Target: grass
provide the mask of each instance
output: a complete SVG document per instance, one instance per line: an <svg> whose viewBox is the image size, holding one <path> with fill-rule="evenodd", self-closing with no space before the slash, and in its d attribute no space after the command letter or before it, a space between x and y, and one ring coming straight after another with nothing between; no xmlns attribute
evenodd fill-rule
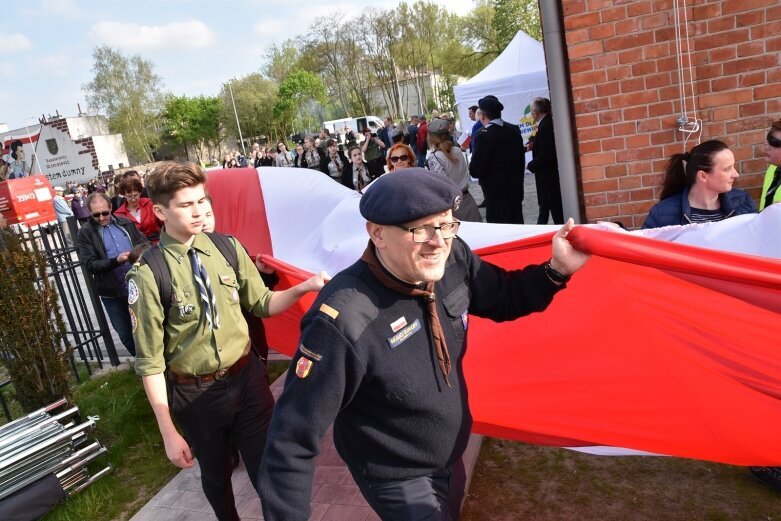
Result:
<svg viewBox="0 0 781 521"><path fill-rule="evenodd" d="M155 419L139 379L131 369L113 372L107 375L94 377L79 386L73 394L83 416L101 416L93 436L110 450L107 454L90 467L93 472L109 463L114 467L114 471L61 505L44 517L44 521L103 521L129 519L155 495L179 470L168 461ZM270 362L269 371L272 381L288 368L289 362Z"/></svg>
<svg viewBox="0 0 781 521"><path fill-rule="evenodd" d="M753 480L745 468L676 458L656 457L599 457L556 448L535 446L485 437L463 511L462 521L502 521L507 520L546 521L595 520L605 521L650 520L679 521L781 521L781 494Z"/></svg>

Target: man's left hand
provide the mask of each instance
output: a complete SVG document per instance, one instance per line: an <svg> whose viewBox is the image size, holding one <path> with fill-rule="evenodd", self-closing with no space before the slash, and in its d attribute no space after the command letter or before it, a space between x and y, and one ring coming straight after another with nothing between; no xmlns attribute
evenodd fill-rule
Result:
<svg viewBox="0 0 781 521"><path fill-rule="evenodd" d="M574 220L570 217L562 228L553 236L552 243L552 250L551 267L565 275L571 275L583 267L591 256L574 248L567 238L568 234L574 227Z"/></svg>

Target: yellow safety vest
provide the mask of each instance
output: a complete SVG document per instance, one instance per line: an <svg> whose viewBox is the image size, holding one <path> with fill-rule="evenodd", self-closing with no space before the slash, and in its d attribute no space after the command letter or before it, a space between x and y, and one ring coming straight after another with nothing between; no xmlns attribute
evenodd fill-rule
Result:
<svg viewBox="0 0 781 521"><path fill-rule="evenodd" d="M762 193L759 202L759 211L763 210L765 206L765 201L775 175L777 167L776 165L770 165L766 172L763 185ZM781 186L778 186L773 196L772 203L776 203L781 202Z"/></svg>

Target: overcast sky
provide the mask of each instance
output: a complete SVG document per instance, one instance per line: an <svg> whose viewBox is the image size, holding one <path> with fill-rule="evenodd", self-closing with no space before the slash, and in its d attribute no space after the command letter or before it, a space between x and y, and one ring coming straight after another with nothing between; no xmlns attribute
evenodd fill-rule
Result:
<svg viewBox="0 0 781 521"><path fill-rule="evenodd" d="M92 50L102 43L118 49L127 55L138 53L153 62L166 90L178 95L216 95L225 80L258 71L267 47L303 33L314 19L337 12L347 17L360 13L366 7L390 8L398 4L398 0L371 0L363 2L308 0L96 0L28 0L24 2L12 2L14 9L6 10L5 23L0 32L0 68L5 74L0 87L0 122L13 129L36 123L41 114L78 115L77 102L86 111L86 101L80 86L92 79ZM460 14L466 14L473 6L472 0L433 0Z"/></svg>

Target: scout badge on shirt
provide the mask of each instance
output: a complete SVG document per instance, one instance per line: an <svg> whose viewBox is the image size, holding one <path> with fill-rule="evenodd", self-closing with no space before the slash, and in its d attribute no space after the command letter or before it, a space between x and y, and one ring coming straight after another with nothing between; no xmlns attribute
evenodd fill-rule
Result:
<svg viewBox="0 0 781 521"><path fill-rule="evenodd" d="M305 357L300 357L296 364L296 376L302 379L306 378L309 374L313 365L313 361Z"/></svg>
<svg viewBox="0 0 781 521"><path fill-rule="evenodd" d="M135 304L138 300L139 296L139 291L137 285L134 280L130 280L127 287L128 289L128 304L131 305Z"/></svg>
<svg viewBox="0 0 781 521"><path fill-rule="evenodd" d="M405 326L407 325L407 323L406 318L403 316L391 323L390 326L393 332L395 333L397 332Z"/></svg>

